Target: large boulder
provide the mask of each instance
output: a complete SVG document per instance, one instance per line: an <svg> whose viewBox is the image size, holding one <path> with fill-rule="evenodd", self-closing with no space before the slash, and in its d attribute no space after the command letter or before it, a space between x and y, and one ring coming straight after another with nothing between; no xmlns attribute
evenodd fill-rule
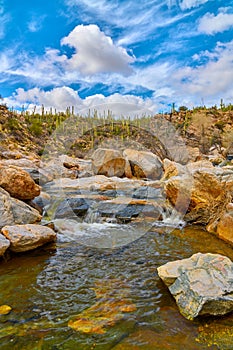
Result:
<svg viewBox="0 0 233 350"><path fill-rule="evenodd" d="M3 256L5 252L10 245L10 241L7 239L1 234L0 235L0 256Z"/></svg>
<svg viewBox="0 0 233 350"><path fill-rule="evenodd" d="M123 155L129 163L131 167L132 176L140 179L141 178L147 178L152 180L156 180L160 179L163 173L163 166L161 161L158 156L152 153L152 152L133 150L135 149L125 149L123 153Z"/></svg>
<svg viewBox="0 0 233 350"><path fill-rule="evenodd" d="M223 183L221 183L217 175L215 175L211 168L209 172L206 168L205 170L195 170L192 174L188 173L180 176L171 177L165 184L166 195L171 204L176 207L176 209L184 214L186 211L185 219L189 222L203 224L207 224L223 210L230 201L231 197Z"/></svg>
<svg viewBox="0 0 233 350"><path fill-rule="evenodd" d="M93 153L92 158L92 162L94 174L99 175L104 175L108 177L112 177L114 176L121 177L124 175L125 171L126 160L123 157L120 151L112 149L108 149L100 148Z"/></svg>
<svg viewBox="0 0 233 350"><path fill-rule="evenodd" d="M22 225L6 226L2 228L2 233L10 242L10 250L14 252L22 252L32 250L45 244L49 242L53 242L56 238L56 234L51 228L38 225L28 224L26 225Z"/></svg>
<svg viewBox="0 0 233 350"><path fill-rule="evenodd" d="M168 287L170 292L174 297L181 313L186 318L191 320L200 315L223 315L229 312L233 311L233 264L229 258L218 254L207 254L197 253L190 258L167 263L157 269L159 276Z"/></svg>
<svg viewBox="0 0 233 350"><path fill-rule="evenodd" d="M41 216L38 211L33 208L25 203L19 200L10 197L9 193L4 190L0 188L0 228L1 228L6 225L23 224L30 223L34 223L41 220Z"/></svg>
<svg viewBox="0 0 233 350"><path fill-rule="evenodd" d="M34 181L27 172L18 167L14 166L8 166L0 165L0 186L4 189L13 197L23 200L28 200L32 199L40 194L40 188Z"/></svg>

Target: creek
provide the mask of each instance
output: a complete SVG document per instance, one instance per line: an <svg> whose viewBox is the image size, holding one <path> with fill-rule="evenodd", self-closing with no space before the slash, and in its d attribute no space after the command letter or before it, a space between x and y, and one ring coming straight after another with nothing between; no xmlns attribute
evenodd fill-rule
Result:
<svg viewBox="0 0 233 350"><path fill-rule="evenodd" d="M127 223L120 223L115 220L103 221L94 213L89 211L84 220L58 218L53 221L59 231L56 244L51 244L31 252L11 256L10 260L2 262L0 266L0 285L1 295L0 305L6 304L11 306L12 310L8 315L0 316L0 350L7 350L51 350L89 350L93 349L106 350L110 349L119 350L160 350L233 349L233 315L199 318L192 322L181 316L173 298L157 274L157 267L167 262L188 257L197 252L222 254L233 260L233 250L229 245L196 226L173 228L171 222L161 221L149 226L145 219Z"/></svg>
<svg viewBox="0 0 233 350"><path fill-rule="evenodd" d="M59 237L56 247L48 246L42 249L22 255L14 256L11 260L0 265L0 273L1 303L12 306L12 312L0 319L1 326L0 333L1 340L0 349L104 349L140 349L144 350L155 349L233 349L232 334L233 315L220 318L204 318L190 322L181 316L172 297L157 275L156 268L166 262L187 257L197 252L211 252L226 255L233 259L233 251L229 246L197 227L187 227L181 230L177 230L167 233L161 228L157 231L149 232L129 244L113 249L105 249L93 248L80 244L74 244L74 239ZM114 291L127 294L127 300L136 307L132 311L125 313L122 318L108 325L103 334L92 332L87 333L74 330L68 326L69 320L74 319L84 311L96 304L97 300L94 290L100 286L108 292L109 285L114 295ZM92 234L92 224L89 228L85 230L85 236ZM99 223L98 234L102 231ZM107 230L105 226L105 235Z"/></svg>

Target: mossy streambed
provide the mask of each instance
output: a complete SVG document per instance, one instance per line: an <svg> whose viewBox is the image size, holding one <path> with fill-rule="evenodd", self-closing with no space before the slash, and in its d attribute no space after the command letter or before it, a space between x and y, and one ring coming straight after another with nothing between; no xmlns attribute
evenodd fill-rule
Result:
<svg viewBox="0 0 233 350"><path fill-rule="evenodd" d="M171 295L157 275L157 267L169 261L188 257L197 252L210 252L225 255L233 260L233 248L197 227L187 227L182 230L167 232L165 228L160 227L125 245L114 249L96 248L75 242L74 236L71 240L59 234L56 246L50 246L25 254L15 256L0 265L0 305L9 305L12 309L9 314L0 316L0 350L70 349L81 350L99 349L104 350L149 350L184 349L188 350L205 349L233 349L233 314L218 318L201 318L191 322L181 316ZM89 228L90 236L95 228L91 223Z"/></svg>

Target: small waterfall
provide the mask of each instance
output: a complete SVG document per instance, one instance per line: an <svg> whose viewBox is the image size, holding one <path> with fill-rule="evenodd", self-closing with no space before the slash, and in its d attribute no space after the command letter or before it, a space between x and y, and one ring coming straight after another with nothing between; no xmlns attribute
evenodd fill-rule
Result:
<svg viewBox="0 0 233 350"><path fill-rule="evenodd" d="M164 207L160 207L160 213L162 217L162 219L163 220L154 222L153 226L159 226L172 227L182 229L186 224L186 223L183 219L181 214L176 211L176 209L169 206L162 206Z"/></svg>
<svg viewBox="0 0 233 350"><path fill-rule="evenodd" d="M92 224L93 223L101 223L103 222L102 218L99 213L97 208L93 208L91 206L88 210L86 215L83 221L86 223Z"/></svg>

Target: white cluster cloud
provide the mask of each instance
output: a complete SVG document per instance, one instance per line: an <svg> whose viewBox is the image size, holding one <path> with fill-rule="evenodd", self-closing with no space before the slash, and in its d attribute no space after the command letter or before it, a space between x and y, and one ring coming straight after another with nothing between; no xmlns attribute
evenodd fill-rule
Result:
<svg viewBox="0 0 233 350"><path fill-rule="evenodd" d="M101 31L97 25L77 25L69 35L61 40L61 45L67 45L75 49L75 52L70 59L67 59L65 67L72 71L78 70L80 72L84 75L92 75L98 73L104 73L115 72L127 75L133 72L129 64L134 62L135 58L129 55L126 50L122 47L114 45L112 39Z"/></svg>
<svg viewBox="0 0 233 350"><path fill-rule="evenodd" d="M64 87L55 88L51 90L47 91L42 90L38 88L28 89L30 90L25 90L22 88L18 88L12 98L7 101L8 103L12 103L13 106L20 107L23 105L27 106L33 106L35 105L39 107L43 105L47 108L52 107L62 111L66 110L67 106L78 105L81 101L81 100L76 92L72 89L64 86Z"/></svg>
<svg viewBox="0 0 233 350"><path fill-rule="evenodd" d="M215 16L215 15L210 13L206 13L200 20L198 26L198 31L202 33L209 34L209 35L219 33L217 32L222 32L227 30L233 28L233 13L225 13L224 9L222 9L223 11L219 13Z"/></svg>
<svg viewBox="0 0 233 350"><path fill-rule="evenodd" d="M29 80L38 86L47 86L52 84L56 86L67 85L85 80L91 82L98 82L104 79L103 75L115 74L129 76L133 71L130 65L135 61L135 57L129 55L123 47L115 45L110 37L105 35L96 25L79 25L66 37L61 40L61 45L68 45L76 50L70 58L58 49L50 48L46 48L44 55L40 56L23 51L19 51L18 47L14 48L15 52L8 50L2 53L2 59L0 67L4 65L4 71L5 77L18 77Z"/></svg>
<svg viewBox="0 0 233 350"><path fill-rule="evenodd" d="M55 88L49 91L45 91L38 88L34 88L27 91L21 88L17 89L13 96L5 99L5 101L9 107L19 108L23 107L30 111L36 107L36 110L40 112L42 104L47 111L52 108L58 111L65 111L67 107L74 106L75 112L85 115L89 112L89 108L92 112L95 108L101 114L106 113L109 109L115 116L124 115L129 115L133 116L146 113L151 114L156 111L157 107L150 98L144 99L140 97L132 95L123 95L116 93L106 97L102 94L98 94L81 99L76 91L64 85L63 87Z"/></svg>

